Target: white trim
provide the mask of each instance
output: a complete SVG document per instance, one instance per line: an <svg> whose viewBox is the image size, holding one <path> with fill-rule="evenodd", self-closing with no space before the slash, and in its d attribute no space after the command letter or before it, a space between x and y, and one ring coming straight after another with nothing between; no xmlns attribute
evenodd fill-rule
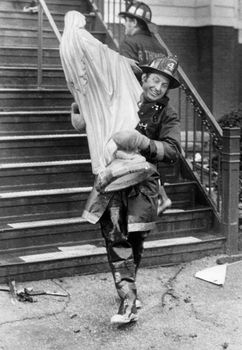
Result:
<svg viewBox="0 0 242 350"><path fill-rule="evenodd" d="M79 258L84 258L88 256L98 255L106 257L106 247L98 247L94 245L90 244L82 244L84 245L64 246L55 247L53 252L47 252L49 253L41 252L37 253L28 255L23 255L18 257L24 262L27 263L35 263L43 261L49 261L62 259ZM157 249L166 247L170 247L178 245L195 244L201 242L202 240L192 236L187 237L182 237L169 239L165 239L149 241L144 242L144 249Z"/></svg>
<svg viewBox="0 0 242 350"><path fill-rule="evenodd" d="M152 22L158 25L167 26L193 27L210 26L221 26L232 27L238 29L242 27L242 0L166 0L146 0L145 2L151 7L152 13ZM124 11L125 6L124 2L121 2L121 9L118 3L122 0L110 0L112 1L105 0L105 10L109 10L109 19L107 16L108 11L104 18L105 22L111 22L120 23L120 18L117 14L121 11ZM242 36L241 32L239 36Z"/></svg>
<svg viewBox="0 0 242 350"><path fill-rule="evenodd" d="M72 217L74 218L55 219L46 220L32 221L22 222L8 223L7 225L15 229L20 229L29 228L51 226L71 224L76 224L88 222L86 220L81 217Z"/></svg>
<svg viewBox="0 0 242 350"><path fill-rule="evenodd" d="M210 26L208 25L217 26L225 26L237 28L239 27L240 16L239 11L241 12L242 0L172 0L174 1L166 0L146 0L146 2L151 8L153 16L152 21L158 25L173 26L191 27Z"/></svg>
<svg viewBox="0 0 242 350"><path fill-rule="evenodd" d="M212 18L204 17L196 18L168 17L160 18L162 17L155 17L154 15L154 21L157 25L168 26L192 27L213 26L222 26L238 28L238 24L236 19L232 18L230 19L222 18Z"/></svg>
<svg viewBox="0 0 242 350"><path fill-rule="evenodd" d="M128 232L146 231L147 231L151 230L155 228L156 222L148 222L146 223L142 222L140 222L135 223L128 223Z"/></svg>
<svg viewBox="0 0 242 350"><path fill-rule="evenodd" d="M69 160L53 161L35 162L15 163L10 163L0 164L0 170L13 169L19 168L38 167L53 167L67 165L76 165L87 164L91 164L91 160L89 159L80 159L76 160Z"/></svg>
<svg viewBox="0 0 242 350"><path fill-rule="evenodd" d="M145 249L152 248L158 248L166 246L177 245L181 245L191 243L197 243L202 241L202 240L192 236L187 236L189 237L182 237L167 239L156 240L152 241L148 241L144 242L144 247Z"/></svg>
<svg viewBox="0 0 242 350"><path fill-rule="evenodd" d="M92 187L74 187L72 188L63 188L49 189L41 190L23 191L11 192L1 193L0 195L0 199L20 198L25 197L43 196L62 195L62 194L89 193L92 189Z"/></svg>

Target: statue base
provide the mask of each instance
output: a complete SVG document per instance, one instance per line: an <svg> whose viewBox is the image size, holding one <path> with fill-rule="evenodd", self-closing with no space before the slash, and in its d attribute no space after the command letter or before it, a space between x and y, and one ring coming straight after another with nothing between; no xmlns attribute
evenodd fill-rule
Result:
<svg viewBox="0 0 242 350"><path fill-rule="evenodd" d="M99 192L104 193L121 190L122 189L127 188L143 181L157 171L154 165L146 161L144 157L139 156L134 159L114 159L105 169L105 170L98 174L96 186L96 190Z"/></svg>

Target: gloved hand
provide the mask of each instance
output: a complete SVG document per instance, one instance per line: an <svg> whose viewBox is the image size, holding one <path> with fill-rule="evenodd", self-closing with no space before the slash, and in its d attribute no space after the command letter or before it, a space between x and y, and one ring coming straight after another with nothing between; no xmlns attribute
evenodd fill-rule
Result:
<svg viewBox="0 0 242 350"><path fill-rule="evenodd" d="M77 131L82 132L84 128L85 130L86 124L84 118L81 112L80 111L77 103L73 102L71 106L71 121L72 125Z"/></svg>
<svg viewBox="0 0 242 350"><path fill-rule="evenodd" d="M71 113L74 114L80 114L79 108L77 103L75 102L74 101L71 105Z"/></svg>
<svg viewBox="0 0 242 350"><path fill-rule="evenodd" d="M118 149L124 150L126 151L145 150L149 147L150 141L150 139L144 135L143 135L136 130L124 130L126 131L122 131L115 133L112 137L113 141L117 144Z"/></svg>
<svg viewBox="0 0 242 350"><path fill-rule="evenodd" d="M142 74L142 70L138 65L138 61L135 60L127 57L124 58L129 62L129 63L132 69L135 74Z"/></svg>

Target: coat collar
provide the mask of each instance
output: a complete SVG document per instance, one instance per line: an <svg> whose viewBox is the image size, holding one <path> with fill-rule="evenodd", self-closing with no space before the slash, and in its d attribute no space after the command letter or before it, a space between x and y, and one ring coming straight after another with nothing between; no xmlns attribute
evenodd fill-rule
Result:
<svg viewBox="0 0 242 350"><path fill-rule="evenodd" d="M139 29L132 35L131 36L133 37L137 35L142 35L149 36L150 38L151 34L149 31L141 30L143 29Z"/></svg>
<svg viewBox="0 0 242 350"><path fill-rule="evenodd" d="M141 100L141 105L146 105L144 106L149 107L151 108L156 105L159 106L163 107L167 106L167 105L169 101L169 97L166 95L165 95L160 99L156 101L150 101L145 98L143 94L142 93L140 101Z"/></svg>

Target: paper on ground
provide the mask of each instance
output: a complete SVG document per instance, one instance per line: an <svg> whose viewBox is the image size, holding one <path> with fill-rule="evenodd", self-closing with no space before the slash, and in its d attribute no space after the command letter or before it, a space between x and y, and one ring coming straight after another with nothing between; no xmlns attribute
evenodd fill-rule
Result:
<svg viewBox="0 0 242 350"><path fill-rule="evenodd" d="M196 273L195 276L195 277L217 285L223 285L225 282L226 273L227 269L227 264L222 264L224 265L219 265L209 268L207 268Z"/></svg>

